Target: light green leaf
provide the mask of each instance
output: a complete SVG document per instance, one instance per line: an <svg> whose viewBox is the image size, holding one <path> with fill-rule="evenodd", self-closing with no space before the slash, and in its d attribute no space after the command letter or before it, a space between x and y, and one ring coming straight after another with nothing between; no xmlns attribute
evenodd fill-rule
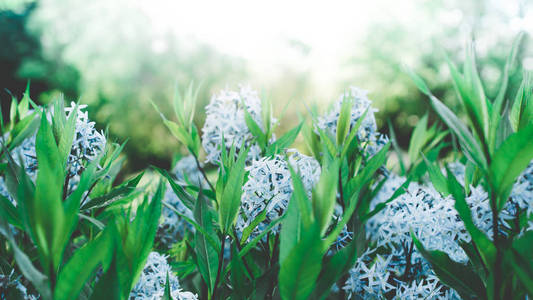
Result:
<svg viewBox="0 0 533 300"><path fill-rule="evenodd" d="M281 265L278 279L281 298L287 300L294 300L307 299L314 288L321 269L321 264L324 253L322 242L320 235L320 228L317 223L313 223L307 230L302 232L300 241L292 249Z"/></svg>
<svg viewBox="0 0 533 300"><path fill-rule="evenodd" d="M221 199L218 200L219 206L219 223L222 233L227 233L231 232L231 228L236 220L241 201L242 189L244 181L244 177L246 173L245 168L245 164L248 152L248 149L244 150L241 150L235 163L231 168L227 182L224 187Z"/></svg>
<svg viewBox="0 0 533 300"><path fill-rule="evenodd" d="M339 165L338 160L331 164L323 166L320 178L312 193L312 200L313 214L321 229L321 235L325 232L329 224L336 202L338 179L339 181Z"/></svg>
<svg viewBox="0 0 533 300"><path fill-rule="evenodd" d="M301 123L296 127L292 129L285 134L270 145L268 147L266 151L266 156L270 156L279 153L279 152L284 150L293 144L299 133L303 125L303 122L299 122Z"/></svg>
<svg viewBox="0 0 533 300"><path fill-rule="evenodd" d="M95 238L76 251L66 264L62 267L58 277L54 293L54 300L69 299L77 299L79 294L87 281L99 265L102 265L104 261L108 261L112 258L114 251L114 241L109 228Z"/></svg>
<svg viewBox="0 0 533 300"><path fill-rule="evenodd" d="M60 263L65 245L64 235L70 230L66 226L66 221L62 201L63 197L64 171L61 161L60 154L50 125L47 120L45 112L41 116L41 124L36 137L36 150L38 165L35 194L34 212L35 226L35 233L44 264L48 270L56 270Z"/></svg>
<svg viewBox="0 0 533 300"><path fill-rule="evenodd" d="M533 158L533 123L511 135L506 141L505 140L496 152L491 163L489 172L490 180L497 194L498 198L497 202L499 211L503 208L507 200L516 179L528 165Z"/></svg>

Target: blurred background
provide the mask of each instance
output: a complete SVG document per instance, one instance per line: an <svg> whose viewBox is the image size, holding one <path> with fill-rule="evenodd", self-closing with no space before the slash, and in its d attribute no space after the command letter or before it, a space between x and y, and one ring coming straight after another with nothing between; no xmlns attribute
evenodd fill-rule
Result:
<svg viewBox="0 0 533 300"><path fill-rule="evenodd" d="M20 98L29 78L32 99L44 104L62 92L67 99L89 104L89 116L102 129L108 128L110 139L119 143L129 139L125 152L127 156L126 172L134 172L152 164L168 168L174 153L182 151L150 104L151 99L171 115L170 104L175 85L184 87L192 81L202 84L197 122L201 129L203 122L203 108L213 93L223 88L237 88L240 83L249 84L274 102L276 116L291 101L278 129L283 132L298 122L297 112L305 112L305 105L318 104L323 110L348 86L353 85L366 89L378 110L378 122L382 132L388 132L387 119L393 124L400 146L406 147L413 127L427 110L427 101L402 70L402 65L410 66L427 80L434 93L450 105L457 105L444 58L446 52L457 64L462 62L465 40L475 39L481 75L490 97L494 97L505 61L513 39L521 30L527 33L519 52L519 64L527 69L533 69L533 1L504 0L481 0L327 1L249 1L93 0L0 0L0 97L4 113L10 102L9 92ZM515 71L510 84L518 85L522 74Z"/></svg>

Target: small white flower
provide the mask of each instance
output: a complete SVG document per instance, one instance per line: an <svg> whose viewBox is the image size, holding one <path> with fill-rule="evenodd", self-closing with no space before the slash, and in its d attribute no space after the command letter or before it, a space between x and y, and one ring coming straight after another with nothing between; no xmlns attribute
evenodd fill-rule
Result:
<svg viewBox="0 0 533 300"><path fill-rule="evenodd" d="M102 132L98 132L94 127L95 123L90 121L87 112L83 111L87 106L85 105L77 105L77 115L74 138L70 153L67 162L67 169L71 187L75 186L79 180L79 176L83 170L86 164L96 159L98 155L104 151L106 143L106 139ZM19 164L24 165L28 174L35 180L38 164L35 145L35 134L25 140L18 146L12 152L13 157ZM76 106L73 101L70 107L65 107L65 111L69 117Z"/></svg>
<svg viewBox="0 0 533 300"><path fill-rule="evenodd" d="M178 279L173 273L170 266L167 261L167 257L162 255L157 252L151 252L148 257L148 259L137 283L131 292L129 298L131 299L152 300L161 299L164 293L167 276L168 275L169 282L172 298L176 300L197 300L198 296L190 292L182 291Z"/></svg>

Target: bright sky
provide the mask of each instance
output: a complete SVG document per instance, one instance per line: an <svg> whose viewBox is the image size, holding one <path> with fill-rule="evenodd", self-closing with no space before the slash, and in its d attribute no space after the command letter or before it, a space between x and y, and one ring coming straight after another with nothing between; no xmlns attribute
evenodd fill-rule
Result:
<svg viewBox="0 0 533 300"><path fill-rule="evenodd" d="M329 1L279 0L264 1L244 0L211 1L203 0L189 1L138 0L142 10L151 19L154 29L162 34L170 31L183 39L198 40L212 45L217 51L244 58L253 71L275 77L279 71L279 66L289 66L299 71L309 71L314 75L314 79L329 87L332 81L338 80L334 75L339 73L339 65L345 57L349 56L360 37L366 33L369 25L378 23L395 22L402 24L417 23L416 16L420 9L419 5L425 1L359 0L333 0ZM510 15L516 14L520 0L494 1L494 7ZM458 9L451 9L441 14L455 26L461 21L462 15ZM528 23L526 18L514 21L510 26L533 30L533 21ZM164 42L153 44L155 50L164 50ZM305 56L297 49L312 49ZM303 45L302 48L291 46L291 42Z"/></svg>
<svg viewBox="0 0 533 300"><path fill-rule="evenodd" d="M299 71L308 71L312 73L316 82L329 86L331 81L337 80L333 74L337 73L342 59L350 54L357 39L365 33L369 25L382 20L407 18L413 9L413 1L367 1L358 0L308 1L299 0L293 1L280 0L262 1L231 0L227 1L184 1L140 0L141 8L152 21L154 28L162 33L170 31L182 38L189 38L210 44L221 52L246 59L252 71L275 78L282 69L278 66L288 66ZM161 44L154 44L156 48L164 46ZM301 45L295 48L291 43ZM301 54L306 50L310 51L305 55Z"/></svg>

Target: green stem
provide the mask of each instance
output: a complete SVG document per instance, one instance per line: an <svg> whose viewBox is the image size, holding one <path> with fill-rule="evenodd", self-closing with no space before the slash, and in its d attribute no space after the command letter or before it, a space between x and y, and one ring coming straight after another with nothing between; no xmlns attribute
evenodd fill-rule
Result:
<svg viewBox="0 0 533 300"><path fill-rule="evenodd" d="M217 299L216 297L217 287L220 280L221 271L223 266L223 257L225 245L226 237L226 235L223 235L223 237L221 245L221 249L219 255L218 267L215 282L213 287L213 291L210 299Z"/></svg>

